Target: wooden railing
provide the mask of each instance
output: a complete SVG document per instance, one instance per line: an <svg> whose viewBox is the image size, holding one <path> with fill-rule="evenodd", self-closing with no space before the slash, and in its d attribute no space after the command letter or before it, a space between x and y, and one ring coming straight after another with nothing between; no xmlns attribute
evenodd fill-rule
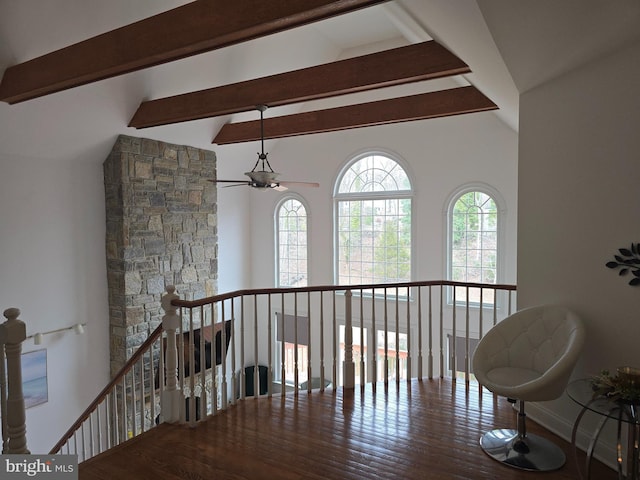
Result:
<svg viewBox="0 0 640 480"><path fill-rule="evenodd" d="M446 281L426 281L391 284L241 290L196 301L180 300L171 287L163 298L163 325L154 331L49 453L75 453L83 461L155 426L157 422L188 422L192 425L248 397L294 394L341 387L346 389L426 377L447 376L464 380L467 389L473 376L470 366L474 344L486 331L514 310L516 286L509 285L471 284Z"/></svg>
<svg viewBox="0 0 640 480"><path fill-rule="evenodd" d="M22 387L21 356L22 343L26 338L26 326L19 318L20 310L16 308L8 308L3 313L8 320L0 325L0 403L2 423L2 454L28 454L25 421L25 405Z"/></svg>
<svg viewBox="0 0 640 480"><path fill-rule="evenodd" d="M161 324L134 353L127 362L67 431L49 453L77 454L80 460L85 460L151 428L159 407L159 393L151 382L154 377L154 371L158 371L163 365L156 366L155 358L159 359L160 341L163 331Z"/></svg>

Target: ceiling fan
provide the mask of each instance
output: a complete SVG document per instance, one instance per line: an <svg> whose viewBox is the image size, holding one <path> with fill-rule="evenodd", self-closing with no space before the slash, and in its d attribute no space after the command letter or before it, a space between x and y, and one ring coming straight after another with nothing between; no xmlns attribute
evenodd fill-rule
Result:
<svg viewBox="0 0 640 480"><path fill-rule="evenodd" d="M259 105L255 108L260 111L261 143L261 151L258 155L258 159L250 172L245 172L245 175L249 177L250 181L242 180L209 180L215 183L231 183L222 188L238 186L248 186L262 190L273 189L280 191L288 190L287 186L296 185L310 187L319 187L319 183L311 182L288 181L278 180L279 173L274 172L267 159L268 153L264 153L264 121L263 114L267 107L266 105Z"/></svg>

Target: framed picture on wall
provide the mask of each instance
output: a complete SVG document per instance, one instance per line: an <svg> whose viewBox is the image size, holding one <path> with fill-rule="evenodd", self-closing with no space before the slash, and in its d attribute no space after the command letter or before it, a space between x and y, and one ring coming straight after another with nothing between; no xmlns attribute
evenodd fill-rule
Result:
<svg viewBox="0 0 640 480"><path fill-rule="evenodd" d="M46 349L42 349L30 352L23 353L21 358L22 366L22 379L25 408L28 408L48 402L47 364L47 356Z"/></svg>

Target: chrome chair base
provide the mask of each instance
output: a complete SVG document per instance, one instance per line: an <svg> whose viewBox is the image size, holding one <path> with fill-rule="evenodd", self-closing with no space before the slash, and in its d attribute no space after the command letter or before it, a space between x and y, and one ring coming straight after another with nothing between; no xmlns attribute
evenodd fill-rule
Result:
<svg viewBox="0 0 640 480"><path fill-rule="evenodd" d="M480 440L481 447L485 453L495 460L512 467L530 471L550 471L559 469L564 465L566 458L564 453L557 445L542 437L535 435L528 435L520 437L517 430L509 429L497 429L485 433Z"/></svg>

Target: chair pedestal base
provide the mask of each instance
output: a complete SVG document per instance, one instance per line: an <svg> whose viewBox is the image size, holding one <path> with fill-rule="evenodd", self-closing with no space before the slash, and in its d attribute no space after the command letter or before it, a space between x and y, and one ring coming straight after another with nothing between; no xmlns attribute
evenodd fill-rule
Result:
<svg viewBox="0 0 640 480"><path fill-rule="evenodd" d="M566 460L564 452L556 445L545 438L535 435L520 436L517 430L509 429L497 429L485 433L480 440L480 445L484 452L492 458L506 465L516 468L531 471L547 471L556 470L562 467Z"/></svg>

